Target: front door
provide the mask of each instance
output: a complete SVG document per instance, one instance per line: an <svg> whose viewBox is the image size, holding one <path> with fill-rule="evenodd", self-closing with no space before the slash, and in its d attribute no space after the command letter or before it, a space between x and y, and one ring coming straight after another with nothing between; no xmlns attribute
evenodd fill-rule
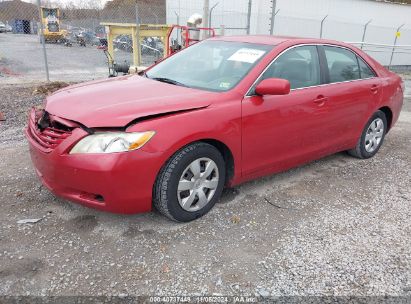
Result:
<svg viewBox="0 0 411 304"><path fill-rule="evenodd" d="M253 93L253 89L242 101L242 160L244 176L257 176L263 173L278 172L299 164L319 157L327 146L327 139L324 135L325 122L328 112L326 87L320 85L322 81L317 47L305 45L291 48L285 52L273 61L257 82L267 78L281 78L289 80L292 89L289 95L281 96L260 96Z"/></svg>

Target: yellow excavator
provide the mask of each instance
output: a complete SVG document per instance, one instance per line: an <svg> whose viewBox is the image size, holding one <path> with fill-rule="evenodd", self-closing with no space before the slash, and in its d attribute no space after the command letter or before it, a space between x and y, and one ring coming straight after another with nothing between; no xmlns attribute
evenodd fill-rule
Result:
<svg viewBox="0 0 411 304"><path fill-rule="evenodd" d="M67 33L66 31L61 29L60 18L60 10L57 8L53 8L41 7L41 21L43 25L43 31L44 37L46 42L63 42Z"/></svg>

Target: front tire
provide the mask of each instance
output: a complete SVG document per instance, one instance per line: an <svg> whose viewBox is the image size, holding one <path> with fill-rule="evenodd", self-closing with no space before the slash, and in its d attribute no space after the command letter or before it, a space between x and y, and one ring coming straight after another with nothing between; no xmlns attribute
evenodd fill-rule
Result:
<svg viewBox="0 0 411 304"><path fill-rule="evenodd" d="M365 159L373 157L378 151L382 145L386 134L388 125L385 113L381 111L377 111L369 120L365 126L355 148L347 152L353 156L361 159Z"/></svg>
<svg viewBox="0 0 411 304"><path fill-rule="evenodd" d="M157 178L153 191L153 203L155 208L161 213L174 221L183 222L188 222L198 218L206 214L215 204L220 198L225 182L225 164L224 159L221 154L214 146L202 142L198 142L184 147L173 155L162 168Z"/></svg>

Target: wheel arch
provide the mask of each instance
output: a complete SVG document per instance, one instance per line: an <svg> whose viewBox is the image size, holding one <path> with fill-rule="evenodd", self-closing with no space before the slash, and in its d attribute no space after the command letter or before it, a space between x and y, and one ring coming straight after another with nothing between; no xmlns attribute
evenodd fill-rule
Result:
<svg viewBox="0 0 411 304"><path fill-rule="evenodd" d="M224 159L226 168L226 179L225 184L227 185L233 179L234 175L235 164L234 163L234 157L230 149L227 145L220 141L215 139L202 139L195 142L204 142L213 146L221 153Z"/></svg>
<svg viewBox="0 0 411 304"><path fill-rule="evenodd" d="M393 114L392 110L387 106L385 106L378 109L378 110L383 112L385 114L387 121L388 126L387 127L387 131L389 131L390 130L392 126Z"/></svg>
<svg viewBox="0 0 411 304"><path fill-rule="evenodd" d="M225 185L230 185L233 180L235 176L235 167L236 169L234 155L232 151L227 144L218 139L212 138L204 138L198 137L200 138L192 138L189 140L184 141L170 149L168 149L167 155L161 167L157 172L156 177L161 172L161 168L166 164L169 159L179 151L190 145L201 142L209 144L216 148L220 152L223 157L225 164L226 174L226 178Z"/></svg>

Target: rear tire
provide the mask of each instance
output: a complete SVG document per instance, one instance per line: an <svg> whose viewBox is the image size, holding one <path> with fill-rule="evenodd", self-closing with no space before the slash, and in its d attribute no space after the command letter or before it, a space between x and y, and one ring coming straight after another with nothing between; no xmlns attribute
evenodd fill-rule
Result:
<svg viewBox="0 0 411 304"><path fill-rule="evenodd" d="M165 164L158 175L153 190L153 205L160 213L173 220L179 222L188 222L198 218L206 214L215 204L220 198L225 182L225 164L224 159L220 152L213 146L209 144L201 142L197 142L189 145L176 152Z"/></svg>
<svg viewBox="0 0 411 304"><path fill-rule="evenodd" d="M378 151L382 145L386 134L388 125L385 113L381 111L377 111L369 120L365 126L355 148L351 150L347 151L350 155L361 159L365 159L373 157Z"/></svg>

